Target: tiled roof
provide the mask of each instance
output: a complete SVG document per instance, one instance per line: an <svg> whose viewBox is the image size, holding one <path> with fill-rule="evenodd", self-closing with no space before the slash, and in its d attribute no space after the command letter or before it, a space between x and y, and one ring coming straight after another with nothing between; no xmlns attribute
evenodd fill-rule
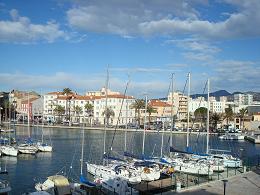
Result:
<svg viewBox="0 0 260 195"><path fill-rule="evenodd" d="M165 102L163 102L159 100L152 100L149 102L149 106L150 105L154 107L171 107L171 105Z"/></svg>
<svg viewBox="0 0 260 195"><path fill-rule="evenodd" d="M48 93L46 94L48 95L63 95L63 92L50 92Z"/></svg>

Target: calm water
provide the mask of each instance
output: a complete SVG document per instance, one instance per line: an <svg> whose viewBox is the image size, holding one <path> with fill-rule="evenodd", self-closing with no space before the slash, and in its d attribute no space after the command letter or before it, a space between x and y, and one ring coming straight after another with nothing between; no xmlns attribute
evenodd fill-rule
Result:
<svg viewBox="0 0 260 195"><path fill-rule="evenodd" d="M79 175L79 171L82 131L78 129L60 129L44 128L44 138L48 141L50 136L54 149L53 153L39 153L35 155L20 155L17 157L2 157L0 161L2 170L6 168L9 173L8 175L1 175L0 177L7 179L10 181L12 189L12 194L20 194L27 192L34 191L34 184L39 181L43 181L48 176L53 175L60 171L66 172L71 178L77 179ZM260 146L246 141L234 141L230 142L226 141L219 141L216 136L210 136L210 144L213 148L231 150L232 154L245 158L249 157L256 162L257 160L256 155L260 154ZM100 162L103 151L103 131L90 131L86 130L85 133L84 158L85 161ZM161 134L155 133L146 134L145 153L148 155L152 155L156 156L160 155L161 139ZM141 153L142 140L143 132L127 132L127 150L134 153L139 154ZM206 135L191 135L190 140L190 144L194 151L202 152L205 151L206 145ZM123 152L124 146L124 132L117 132L114 139L113 150L115 154L119 154ZM184 149L186 146L186 135L182 135L173 135L173 145L179 149ZM27 135L27 127L17 127L16 135L17 139L24 139ZM31 130L33 138L41 139L41 128L34 127ZM110 147L114 132L108 131L106 140L107 148ZM164 135L164 150L166 154L169 144L169 135Z"/></svg>

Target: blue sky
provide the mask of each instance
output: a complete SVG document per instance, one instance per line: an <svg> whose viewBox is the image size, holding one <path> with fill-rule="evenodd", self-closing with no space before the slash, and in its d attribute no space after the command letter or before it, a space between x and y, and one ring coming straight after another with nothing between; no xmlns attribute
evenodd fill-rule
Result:
<svg viewBox="0 0 260 195"><path fill-rule="evenodd" d="M191 93L201 93L207 78L211 79L212 91L223 89L230 91L260 91L260 11L260 0L217 0L213 1L201 0L149 0L111 0L107 1L95 0L47 0L7 1L0 0L0 51L1 55L0 66L0 90L8 91L13 89L26 90L35 90L42 93L50 91L59 91L68 86L81 94L89 90L99 90L105 83L106 69L109 64L110 80L110 88L123 92L127 81L130 77L129 93L140 98L145 91L152 97L163 97L167 94L171 73L174 73L175 88L182 91L188 72L192 75Z"/></svg>

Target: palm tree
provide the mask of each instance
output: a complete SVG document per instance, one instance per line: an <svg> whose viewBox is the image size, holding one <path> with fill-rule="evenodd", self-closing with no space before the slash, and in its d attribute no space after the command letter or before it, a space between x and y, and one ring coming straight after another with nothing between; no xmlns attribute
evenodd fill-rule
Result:
<svg viewBox="0 0 260 195"><path fill-rule="evenodd" d="M70 104L69 107L69 116L68 113L68 107L67 103L69 99L70 101L71 97L72 96L68 96L72 94L72 90L69 88L64 88L62 93L66 96L66 111L65 109L66 116L66 120L70 120Z"/></svg>
<svg viewBox="0 0 260 195"><path fill-rule="evenodd" d="M54 112L57 116L58 114L59 120L58 122L61 122L61 117L65 112L65 108L63 106L59 105L57 105L54 110Z"/></svg>
<svg viewBox="0 0 260 195"><path fill-rule="evenodd" d="M239 110L239 117L241 121L242 119L242 127L244 130L244 118L248 111L247 108L243 108Z"/></svg>
<svg viewBox="0 0 260 195"><path fill-rule="evenodd" d="M132 109L135 109L135 117L138 123L138 126L140 126L140 110L145 108L145 101L142 99L136 99L134 103L130 106ZM137 116L136 118L136 114L137 112Z"/></svg>
<svg viewBox="0 0 260 195"><path fill-rule="evenodd" d="M229 125L229 122L233 119L234 115L231 105L230 107L230 104L228 108L225 108L225 114L224 118L226 119L227 125Z"/></svg>
<svg viewBox="0 0 260 195"><path fill-rule="evenodd" d="M106 121L105 119L107 126L109 124L109 120L111 116L114 117L115 115L114 110L113 112L112 108L107 107L106 110L103 111L102 115L105 116L105 117Z"/></svg>
<svg viewBox="0 0 260 195"><path fill-rule="evenodd" d="M216 130L217 129L217 125L221 120L221 114L215 113L213 113L212 115L211 113L210 120L212 124L214 129Z"/></svg>
<svg viewBox="0 0 260 195"><path fill-rule="evenodd" d="M76 105L75 107L74 105L74 111L76 116L78 117L77 122L81 121L80 120L80 117L79 116L82 112L82 108L80 106Z"/></svg>
<svg viewBox="0 0 260 195"><path fill-rule="evenodd" d="M92 124L91 121L91 117L93 116L93 112L94 106L92 104L88 103L86 103L84 107L87 113L89 118L90 118L90 124Z"/></svg>
<svg viewBox="0 0 260 195"><path fill-rule="evenodd" d="M148 126L148 130L150 128L151 116L152 113L156 113L157 111L155 108L150 105L147 106L148 118L148 122L149 120Z"/></svg>
<svg viewBox="0 0 260 195"><path fill-rule="evenodd" d="M207 115L207 108L203 107L199 107L201 108L196 109L194 113L195 117L195 121L196 120L201 122L201 126L206 123Z"/></svg>

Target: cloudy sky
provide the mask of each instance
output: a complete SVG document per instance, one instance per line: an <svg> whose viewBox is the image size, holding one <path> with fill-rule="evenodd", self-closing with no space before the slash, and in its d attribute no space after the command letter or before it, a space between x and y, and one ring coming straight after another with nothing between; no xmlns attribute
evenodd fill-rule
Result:
<svg viewBox="0 0 260 195"><path fill-rule="evenodd" d="M106 71L109 64L110 80L110 89L123 91L129 78L129 93L140 98L145 91L152 97L163 97L167 94L172 73L174 73L175 89L183 91L188 72L191 72L191 93L202 93L207 77L211 79L212 91L225 89L231 92L238 91L260 91L260 0L131 0L47 0L43 1L37 0L18 1L12 0L0 0L0 90L8 91L12 89L29 90L35 90L42 93L59 90L68 87L80 93L90 90L96 90L105 85Z"/></svg>

